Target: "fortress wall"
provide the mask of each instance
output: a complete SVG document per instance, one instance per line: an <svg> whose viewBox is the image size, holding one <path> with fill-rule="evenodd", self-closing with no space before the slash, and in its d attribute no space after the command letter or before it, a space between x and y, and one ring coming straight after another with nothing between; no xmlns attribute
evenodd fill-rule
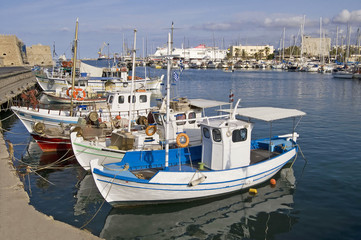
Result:
<svg viewBox="0 0 361 240"><path fill-rule="evenodd" d="M0 55L3 59L4 60L2 62L4 66L22 66L24 65L23 58L21 52L21 48L24 44L14 35L0 35Z"/></svg>
<svg viewBox="0 0 361 240"><path fill-rule="evenodd" d="M52 66L53 64L52 56L51 54L51 50L49 46L45 46L40 44L36 45L35 45L26 48L28 60L30 65L32 66L36 65L43 66Z"/></svg>

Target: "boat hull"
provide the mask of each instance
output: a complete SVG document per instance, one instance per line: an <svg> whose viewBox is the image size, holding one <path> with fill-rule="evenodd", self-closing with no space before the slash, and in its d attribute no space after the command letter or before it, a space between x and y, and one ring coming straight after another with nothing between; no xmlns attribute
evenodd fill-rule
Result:
<svg viewBox="0 0 361 240"><path fill-rule="evenodd" d="M139 150L130 150L126 151L114 149L106 146L106 142L98 141L84 141L82 136L78 137L76 133L71 133L70 136L73 151L79 164L86 170L90 170L90 161L95 158L98 159L99 163L103 164L118 163L111 167L119 168L127 164L136 169L141 169L148 168L151 166L163 166L165 154L165 149L155 150L145 150L146 148ZM169 149L169 161L170 165L178 164L180 162L184 163L190 161L190 157L194 161L199 161L201 157L201 145L178 149Z"/></svg>
<svg viewBox="0 0 361 240"><path fill-rule="evenodd" d="M276 174L284 165L296 155L296 147L289 151L278 156L262 162L248 166L234 169L218 171L201 171L200 178L205 177L204 181L194 186L190 186L190 182L192 182L199 173L194 171L160 171L148 181L143 179L133 178L125 176L108 174L104 174L104 169L97 159L91 161L91 170L95 182L100 192L106 200L113 206L124 205L138 205L182 201L189 201L204 198L212 197L229 193L252 187L266 181Z"/></svg>
<svg viewBox="0 0 361 240"><path fill-rule="evenodd" d="M102 78L100 79L94 79L82 80L87 82L86 84L86 89L95 92L103 91L103 92L108 90L113 91L129 91L131 88L131 81L123 81L119 79L114 79L110 78L106 79ZM37 81L41 88L45 91L56 91L56 89L68 89L71 85L71 81L69 79L53 78L43 77L37 76ZM134 80L134 89L144 88L148 90L157 90L161 89L161 85L163 81L163 75L162 77L142 79L138 80ZM85 88L85 87L78 86L81 88Z"/></svg>
<svg viewBox="0 0 361 240"><path fill-rule="evenodd" d="M71 104L71 100L72 101L70 97L63 97L57 96L52 92L46 91L48 92L43 92L47 98L50 103L58 103L67 104ZM101 103L105 103L106 101L106 97L103 97L99 98L85 98L82 100L73 99L73 104L82 104Z"/></svg>
<svg viewBox="0 0 361 240"><path fill-rule="evenodd" d="M43 152L52 152L67 151L71 150L71 143L69 138L51 137L43 137L36 134L32 134L32 136L40 148Z"/></svg>

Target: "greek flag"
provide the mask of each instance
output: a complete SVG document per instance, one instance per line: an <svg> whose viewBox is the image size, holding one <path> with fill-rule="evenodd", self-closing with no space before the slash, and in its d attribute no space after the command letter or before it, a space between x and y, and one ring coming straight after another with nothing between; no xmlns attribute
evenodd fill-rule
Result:
<svg viewBox="0 0 361 240"><path fill-rule="evenodd" d="M173 77L175 82L179 80L179 76L175 70L173 73Z"/></svg>
<svg viewBox="0 0 361 240"><path fill-rule="evenodd" d="M180 61L180 65L179 63L180 69L181 74L184 69L183 61L181 59Z"/></svg>

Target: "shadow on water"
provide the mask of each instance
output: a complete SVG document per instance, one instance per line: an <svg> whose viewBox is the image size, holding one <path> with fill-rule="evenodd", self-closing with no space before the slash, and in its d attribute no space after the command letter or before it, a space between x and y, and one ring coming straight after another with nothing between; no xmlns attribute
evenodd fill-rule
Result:
<svg viewBox="0 0 361 240"><path fill-rule="evenodd" d="M295 185L295 179L292 168L285 168L275 177L277 180L277 186L271 187L267 182L257 188L259 194L251 195L246 191L238 192L234 194L216 198L184 203L155 205L134 207L113 208L106 218L104 226L100 233L100 237L107 239L211 239L223 236L234 238L269 239L282 232L288 232L297 221L297 217L292 215L293 203L293 193Z"/></svg>

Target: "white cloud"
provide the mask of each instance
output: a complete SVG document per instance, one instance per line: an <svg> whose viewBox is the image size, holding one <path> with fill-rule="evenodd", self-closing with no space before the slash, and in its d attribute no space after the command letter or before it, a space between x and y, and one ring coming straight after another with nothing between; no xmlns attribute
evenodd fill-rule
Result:
<svg viewBox="0 0 361 240"><path fill-rule="evenodd" d="M303 20L303 17L301 16L295 16L291 17L287 16L283 16L279 17L268 17L264 19L263 25L266 27L277 27L275 28L284 27L300 27L301 24Z"/></svg>
<svg viewBox="0 0 361 240"><path fill-rule="evenodd" d="M67 27L63 27L59 30L62 32L68 32L71 30Z"/></svg>
<svg viewBox="0 0 361 240"><path fill-rule="evenodd" d="M359 10L351 11L351 12L346 9L344 9L337 15L332 19L333 22L337 24L354 23L361 23L361 10Z"/></svg>
<svg viewBox="0 0 361 240"><path fill-rule="evenodd" d="M199 26L193 27L196 29L200 29L212 31L224 31L231 30L232 26L232 24L230 23L206 23Z"/></svg>

